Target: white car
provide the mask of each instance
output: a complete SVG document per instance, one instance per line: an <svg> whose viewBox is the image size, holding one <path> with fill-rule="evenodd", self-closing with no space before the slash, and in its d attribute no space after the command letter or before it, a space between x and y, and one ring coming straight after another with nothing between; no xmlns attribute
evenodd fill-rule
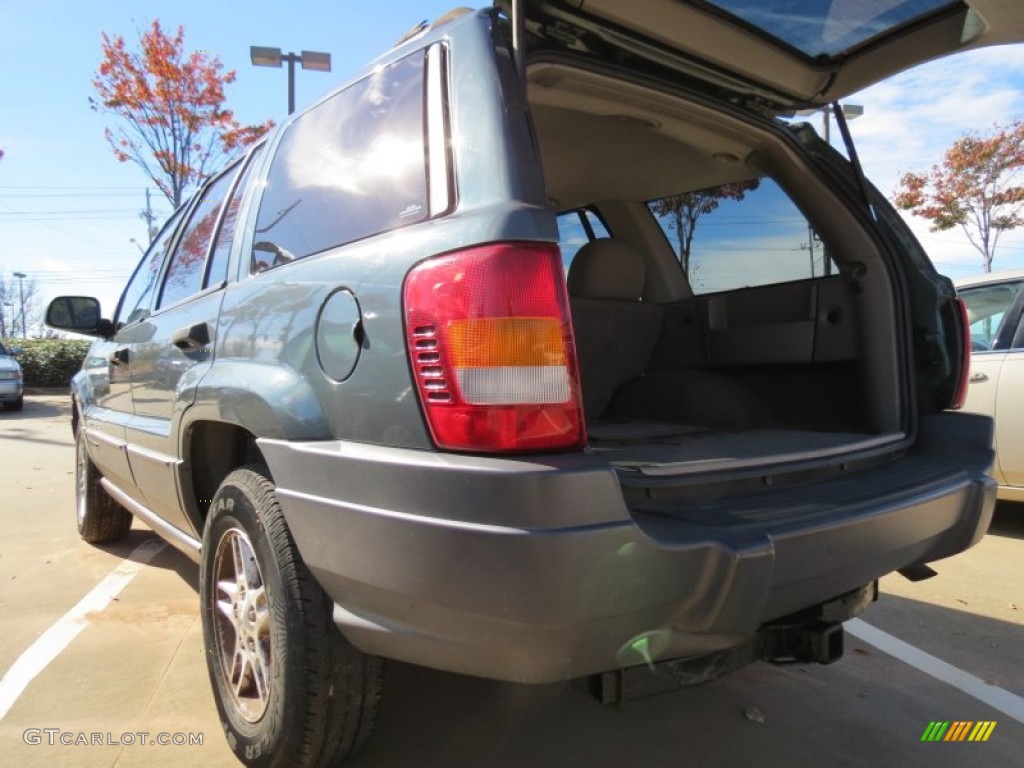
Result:
<svg viewBox="0 0 1024 768"><path fill-rule="evenodd" d="M995 433L996 461L992 473L999 483L998 498L1024 502L1024 289L1024 268L986 274L958 281L957 290L967 307L972 347L972 356L968 391L964 410L992 415L996 420Z"/></svg>
<svg viewBox="0 0 1024 768"><path fill-rule="evenodd" d="M21 350L14 348L8 348L0 343L0 403L8 410L20 411L23 407L23 380L21 367L13 355Z"/></svg>

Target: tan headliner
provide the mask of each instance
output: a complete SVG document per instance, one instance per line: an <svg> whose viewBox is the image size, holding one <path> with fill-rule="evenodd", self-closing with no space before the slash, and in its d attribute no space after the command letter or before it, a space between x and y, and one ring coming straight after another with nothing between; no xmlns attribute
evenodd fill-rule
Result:
<svg viewBox="0 0 1024 768"><path fill-rule="evenodd" d="M540 143L548 194L559 208L570 208L604 199L644 201L676 193L746 179L758 174L743 161L756 147L753 138L721 116L658 92L561 65L546 64L530 67L528 96Z"/></svg>

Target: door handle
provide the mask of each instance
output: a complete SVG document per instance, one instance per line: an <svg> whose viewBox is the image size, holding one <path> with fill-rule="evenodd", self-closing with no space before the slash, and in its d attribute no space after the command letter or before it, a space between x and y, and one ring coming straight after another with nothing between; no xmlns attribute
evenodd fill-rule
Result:
<svg viewBox="0 0 1024 768"><path fill-rule="evenodd" d="M129 363L129 348L121 348L114 351L108 358L110 363L115 366Z"/></svg>
<svg viewBox="0 0 1024 768"><path fill-rule="evenodd" d="M978 372L970 375L969 382L974 383L983 382L988 380L989 378L984 372Z"/></svg>
<svg viewBox="0 0 1024 768"><path fill-rule="evenodd" d="M180 350L187 352L201 350L209 346L210 342L210 332L209 325L205 322L188 327L179 329L172 334L171 339L171 343Z"/></svg>

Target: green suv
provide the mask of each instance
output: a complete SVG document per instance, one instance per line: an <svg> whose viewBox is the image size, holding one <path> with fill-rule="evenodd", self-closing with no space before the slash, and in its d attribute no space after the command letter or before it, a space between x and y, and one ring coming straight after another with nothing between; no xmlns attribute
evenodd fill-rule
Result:
<svg viewBox="0 0 1024 768"><path fill-rule="evenodd" d="M1009 40L1019 27L994 18L1007 4L927 0L832 4L826 18L786 15L787 2L645 0L638 4L524 0L515 7L455 12L424 26L209 181L165 223L110 316L88 297L59 297L47 310L51 326L96 335L88 368L73 379L78 529L88 542L116 540L136 516L200 564L200 600L212 687L231 748L249 765L331 765L355 751L369 734L382 689L382 658L525 684L586 678L604 700L615 700L661 669L672 683L694 683L753 660L834 662L842 652L842 621L868 607L884 574L929 575L927 563L968 549L986 532L994 502L992 421L956 410L965 392L970 347L963 306L890 205L853 163L787 115L822 107L892 71L958 49Z"/></svg>

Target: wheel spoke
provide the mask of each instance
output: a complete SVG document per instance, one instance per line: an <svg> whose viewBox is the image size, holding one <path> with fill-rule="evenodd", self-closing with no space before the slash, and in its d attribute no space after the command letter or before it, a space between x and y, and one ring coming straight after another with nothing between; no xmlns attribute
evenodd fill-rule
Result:
<svg viewBox="0 0 1024 768"><path fill-rule="evenodd" d="M216 582L216 589L218 593L229 602L231 602L237 598L238 592L238 587L233 579L222 579Z"/></svg>
<svg viewBox="0 0 1024 768"><path fill-rule="evenodd" d="M216 598L215 602L217 606L217 610L220 611L234 630L234 634L238 635L238 621L234 613L234 603L238 590L233 582L217 582L217 591L225 596Z"/></svg>
<svg viewBox="0 0 1024 768"><path fill-rule="evenodd" d="M238 647L233 657L231 675L229 679L234 685L234 694L236 698L240 700L244 695L248 686L249 676L246 669L249 665L246 653L243 648Z"/></svg>
<svg viewBox="0 0 1024 768"><path fill-rule="evenodd" d="M253 615L253 632L261 639L266 639L269 643L270 631L270 617L269 606L267 602L265 588L261 586L249 594L249 602L252 607Z"/></svg>

